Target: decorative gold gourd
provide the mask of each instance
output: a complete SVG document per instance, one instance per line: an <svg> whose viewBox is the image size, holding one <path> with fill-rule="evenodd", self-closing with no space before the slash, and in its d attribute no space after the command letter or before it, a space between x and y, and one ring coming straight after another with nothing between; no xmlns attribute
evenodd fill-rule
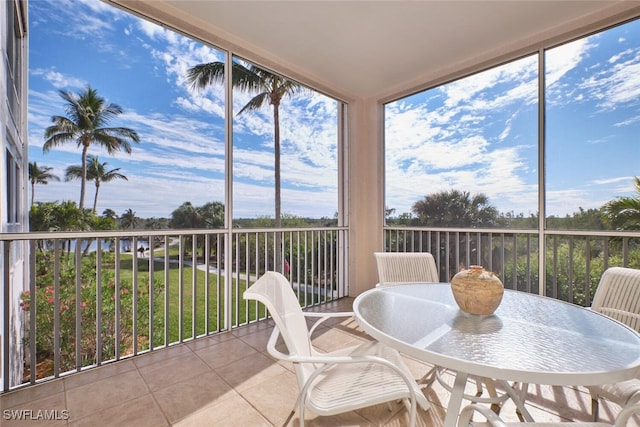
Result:
<svg viewBox="0 0 640 427"><path fill-rule="evenodd" d="M500 279L493 273L485 270L482 266L473 265L468 268L459 272L451 279L451 288L456 302L461 310L467 313L477 315L492 315L499 305L502 299L504 291L504 287Z"/></svg>

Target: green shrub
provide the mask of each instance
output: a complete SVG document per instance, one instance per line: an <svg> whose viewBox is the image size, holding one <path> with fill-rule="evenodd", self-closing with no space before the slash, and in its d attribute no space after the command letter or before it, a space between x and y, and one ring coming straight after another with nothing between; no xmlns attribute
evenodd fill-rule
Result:
<svg viewBox="0 0 640 427"><path fill-rule="evenodd" d="M116 358L116 345L121 356L132 353L135 342L137 351L149 348L149 286L138 286L135 295L133 284L125 279L116 284L114 271L102 268L99 288L96 282L96 260L94 254L84 257L81 264L79 298L76 289L76 271L73 256L62 256L59 263L58 296L55 287L53 269L53 254L49 252L38 253L36 263L35 296L28 291L22 293L21 309L27 314L25 337L25 345L29 346L34 339L37 362L52 361L55 355L54 328L56 320L59 324L60 372L76 369L76 352L79 351L82 366L95 364L99 361ZM35 330L29 330L29 318L33 304L35 304ZM154 315L155 331L160 335L162 318ZM158 283L153 283L155 298L161 298L162 288ZM103 264L113 263L113 254L103 253ZM53 375L53 364L49 363L46 375ZM149 283L148 277L139 277L139 283ZM77 320L80 325L79 338L77 332ZM97 333L98 320L100 324L100 334ZM137 315L134 319L134 305ZM119 335L119 344L115 341Z"/></svg>

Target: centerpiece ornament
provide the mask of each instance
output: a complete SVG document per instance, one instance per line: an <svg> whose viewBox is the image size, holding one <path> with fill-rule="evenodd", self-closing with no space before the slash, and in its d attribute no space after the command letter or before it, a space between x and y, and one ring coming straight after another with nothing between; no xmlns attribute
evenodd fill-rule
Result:
<svg viewBox="0 0 640 427"><path fill-rule="evenodd" d="M504 286L500 279L492 272L486 271L482 266L476 265L472 265L467 269L461 270L451 279L451 287L456 303L463 312L475 315L492 315L499 305L502 299L504 291Z"/></svg>

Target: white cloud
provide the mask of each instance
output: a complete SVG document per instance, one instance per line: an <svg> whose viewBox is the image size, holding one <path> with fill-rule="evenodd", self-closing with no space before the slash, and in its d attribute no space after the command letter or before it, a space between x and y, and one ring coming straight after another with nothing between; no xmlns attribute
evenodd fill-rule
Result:
<svg viewBox="0 0 640 427"><path fill-rule="evenodd" d="M143 19L139 19L141 20L137 20L138 27L142 32L145 35L149 38L152 39L166 38L166 35L169 31L158 25Z"/></svg>
<svg viewBox="0 0 640 427"><path fill-rule="evenodd" d="M581 39L546 51L545 58L545 82L548 88L550 88L570 71L574 69L582 61L589 50L596 47L595 42L598 36L592 36L594 37Z"/></svg>
<svg viewBox="0 0 640 427"><path fill-rule="evenodd" d="M594 179L593 183L599 185L604 185L614 183L618 183L623 181L627 182L631 180L628 176L624 176L622 177L614 177L605 179L595 180Z"/></svg>
<svg viewBox="0 0 640 427"><path fill-rule="evenodd" d="M67 76L55 70L54 68L48 69L36 68L38 69L31 69L30 74L37 76L41 76L45 80L49 82L53 87L60 89L78 88L82 88L86 86L87 82L82 79L73 77L71 76Z"/></svg>

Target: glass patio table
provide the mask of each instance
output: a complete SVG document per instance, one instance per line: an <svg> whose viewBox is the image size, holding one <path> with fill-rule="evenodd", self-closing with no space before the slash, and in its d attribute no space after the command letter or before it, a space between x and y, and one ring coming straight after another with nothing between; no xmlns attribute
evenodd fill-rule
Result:
<svg viewBox="0 0 640 427"><path fill-rule="evenodd" d="M455 427L461 406L468 375L492 378L503 387L527 420L532 421L518 393L509 383L558 385L569 386L614 383L632 378L640 374L640 335L633 330L603 315L573 304L550 298L518 291L505 290L502 302L493 315L477 316L464 313L457 306L448 283L433 284L411 284L380 287L366 291L354 299L353 310L358 323L369 335L409 356L455 372L455 380L447 408L443 427Z"/></svg>

